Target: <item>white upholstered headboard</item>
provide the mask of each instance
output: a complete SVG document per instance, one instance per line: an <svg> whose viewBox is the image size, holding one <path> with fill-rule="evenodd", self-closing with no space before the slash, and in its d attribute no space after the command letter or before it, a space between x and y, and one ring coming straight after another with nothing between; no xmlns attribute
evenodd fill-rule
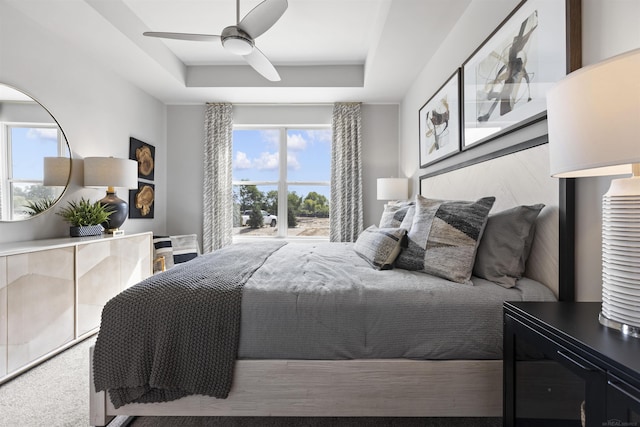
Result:
<svg viewBox="0 0 640 427"><path fill-rule="evenodd" d="M527 265L526 276L545 284L558 296L559 292L559 180L550 176L549 169L548 144L544 144L437 175L421 178L420 193L426 197L443 199L473 200L486 196L495 196L496 200L492 209L492 213L516 206L543 203L545 207L538 218L536 226L536 235Z"/></svg>

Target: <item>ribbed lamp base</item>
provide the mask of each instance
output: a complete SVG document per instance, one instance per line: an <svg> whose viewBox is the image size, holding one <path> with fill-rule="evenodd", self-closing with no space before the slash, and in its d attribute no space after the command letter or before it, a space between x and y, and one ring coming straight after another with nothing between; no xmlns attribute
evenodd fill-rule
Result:
<svg viewBox="0 0 640 427"><path fill-rule="evenodd" d="M611 189L603 198L602 258L603 266L602 311L599 318L601 324L619 330L628 335L640 338L640 191L633 195L629 190L628 184L635 186L640 183L636 177L627 179L613 180Z"/></svg>

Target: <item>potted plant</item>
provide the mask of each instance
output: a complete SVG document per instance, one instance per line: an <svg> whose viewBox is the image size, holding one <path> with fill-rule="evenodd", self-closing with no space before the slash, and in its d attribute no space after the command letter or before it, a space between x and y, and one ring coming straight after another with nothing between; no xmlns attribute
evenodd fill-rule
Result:
<svg viewBox="0 0 640 427"><path fill-rule="evenodd" d="M57 214L63 217L63 219L71 225L70 232L70 237L78 237L98 235L102 233L103 229L100 224L107 221L112 212L104 205L98 201L92 203L87 199L81 198L80 201L68 201L68 206L61 209Z"/></svg>

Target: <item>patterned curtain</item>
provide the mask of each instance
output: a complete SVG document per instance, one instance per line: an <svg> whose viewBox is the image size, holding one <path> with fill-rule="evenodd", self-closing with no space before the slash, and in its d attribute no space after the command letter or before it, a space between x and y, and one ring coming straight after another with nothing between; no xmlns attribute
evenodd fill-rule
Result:
<svg viewBox="0 0 640 427"><path fill-rule="evenodd" d="M330 242L354 242L363 229L362 180L361 139L361 103L336 103L333 110L332 131L331 192L330 215Z"/></svg>
<svg viewBox="0 0 640 427"><path fill-rule="evenodd" d="M203 253L208 253L232 243L233 206L232 189L232 137L233 133L232 110L232 105L227 103L207 103L205 119L204 168L203 198L204 202L203 235Z"/></svg>

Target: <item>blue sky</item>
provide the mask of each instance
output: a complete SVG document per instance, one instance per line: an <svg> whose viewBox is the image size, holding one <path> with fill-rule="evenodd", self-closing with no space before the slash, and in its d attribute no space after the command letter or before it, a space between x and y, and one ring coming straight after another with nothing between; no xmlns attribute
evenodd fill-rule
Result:
<svg viewBox="0 0 640 427"><path fill-rule="evenodd" d="M11 143L13 166L13 175L14 179L34 180L43 180L43 173L44 157L53 157L58 156L58 128L32 127L12 127L11 137L12 145Z"/></svg>
<svg viewBox="0 0 640 427"><path fill-rule="evenodd" d="M278 167L279 163L279 129L235 129L234 133L233 150L233 181L245 180L260 181L277 181L279 177ZM331 135L331 128L324 129L287 129L287 181L330 181ZM312 190L329 197L329 187L293 186L288 191L294 191L299 195L303 196ZM266 187L259 190L265 191Z"/></svg>

